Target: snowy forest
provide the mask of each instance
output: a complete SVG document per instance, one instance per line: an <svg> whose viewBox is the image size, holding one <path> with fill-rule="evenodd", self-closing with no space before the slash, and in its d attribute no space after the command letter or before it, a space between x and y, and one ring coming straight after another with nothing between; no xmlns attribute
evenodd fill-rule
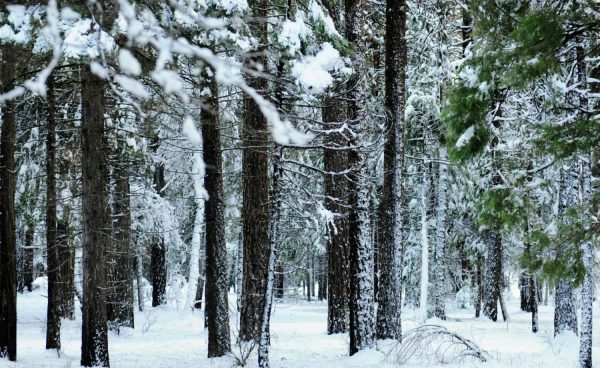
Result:
<svg viewBox="0 0 600 368"><path fill-rule="evenodd" d="M598 367L591 357L600 355L600 267L600 2L591 0L0 0L0 367L22 368L45 367L363 367Z"/></svg>

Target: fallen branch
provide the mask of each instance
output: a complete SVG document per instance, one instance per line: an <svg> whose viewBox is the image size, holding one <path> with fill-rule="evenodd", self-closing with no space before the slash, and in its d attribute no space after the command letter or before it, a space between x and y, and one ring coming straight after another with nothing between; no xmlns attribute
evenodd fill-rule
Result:
<svg viewBox="0 0 600 368"><path fill-rule="evenodd" d="M490 357L488 353L472 341L453 332L442 326L434 325L423 325L406 332L400 340L393 347L388 354L388 361L397 365L401 365L411 362L426 365L433 363L440 363L444 364L453 363L460 363L472 358L484 363Z"/></svg>

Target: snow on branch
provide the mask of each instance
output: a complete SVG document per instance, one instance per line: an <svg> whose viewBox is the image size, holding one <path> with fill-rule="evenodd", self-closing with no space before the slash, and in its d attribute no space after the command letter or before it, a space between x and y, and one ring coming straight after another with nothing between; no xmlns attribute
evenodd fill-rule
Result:
<svg viewBox="0 0 600 368"><path fill-rule="evenodd" d="M406 332L400 340L395 345L388 354L388 360L392 363L399 365L410 363L416 363L424 365L433 364L441 364L460 363L472 358L481 362L486 362L490 357L488 353L472 341L456 333L449 330L442 326L434 325L422 325Z"/></svg>

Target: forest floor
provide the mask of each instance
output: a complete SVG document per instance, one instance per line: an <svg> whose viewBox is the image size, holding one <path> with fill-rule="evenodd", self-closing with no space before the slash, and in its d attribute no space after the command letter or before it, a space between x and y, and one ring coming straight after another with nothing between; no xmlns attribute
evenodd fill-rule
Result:
<svg viewBox="0 0 600 368"><path fill-rule="evenodd" d="M486 364L469 360L453 364L436 364L422 359L404 366L447 367L523 367L558 368L577 367L578 341L574 335L552 340L553 306L540 306L540 331L536 334L531 333L531 315L520 311L517 297L508 297L509 322L492 323L483 318L475 319L472 309L455 309L448 303L448 321L428 320L428 324L439 324L472 340L489 353L490 358ZM207 359L207 331L203 329L203 315L201 311L193 314L179 310L173 305L157 308L148 307L144 312L136 312L136 329L123 329L120 334L110 332L109 339L110 359L112 368L126 367L227 368L235 366L237 357L241 355L238 348L230 357ZM377 348L348 357L348 338L346 334L326 335L326 304L319 302L296 302L292 301L276 305L272 321L272 340L271 357L272 367L291 368L349 368L392 367L388 353L395 343L389 341L379 342ZM0 367L23 368L52 367L79 367L81 328L79 311L75 321L63 321L62 332L62 351L60 358L55 351L45 351L46 290L41 289L18 295L18 360L15 364L0 359ZM596 303L594 313L594 358L600 360L600 306ZM403 327L405 331L416 326L415 319L417 311L407 309L403 314ZM256 367L256 359L253 354L248 360L248 367Z"/></svg>

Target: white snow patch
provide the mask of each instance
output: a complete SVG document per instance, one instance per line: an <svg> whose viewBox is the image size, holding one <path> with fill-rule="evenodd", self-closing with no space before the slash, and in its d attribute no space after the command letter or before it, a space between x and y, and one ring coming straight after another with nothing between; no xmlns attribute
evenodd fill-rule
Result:
<svg viewBox="0 0 600 368"><path fill-rule="evenodd" d="M455 145L455 147L459 149L463 147L467 144L468 144L474 135L475 131L475 127L472 125L463 132L463 133L458 139Z"/></svg>
<svg viewBox="0 0 600 368"><path fill-rule="evenodd" d="M96 62L91 62L90 65L90 69L92 73L99 77L103 79L108 79L108 72L106 68L102 65Z"/></svg>
<svg viewBox="0 0 600 368"><path fill-rule="evenodd" d="M319 94L325 91L333 82L333 77L330 72L343 66L339 51L334 48L330 43L325 42L320 50L316 55L307 57L303 60L295 64L292 69L292 74L296 79L298 84L308 91L314 94Z"/></svg>
<svg viewBox="0 0 600 368"><path fill-rule="evenodd" d="M137 97L142 99L146 99L151 96L142 83L135 79L122 75L115 76L115 81L126 91Z"/></svg>
<svg viewBox="0 0 600 368"><path fill-rule="evenodd" d="M193 121L189 116L183 121L182 131L183 135L194 145L198 146L202 145L202 137L200 133L196 127Z"/></svg>
<svg viewBox="0 0 600 368"><path fill-rule="evenodd" d="M118 58L119 62L119 67L122 72L129 75L134 76L139 76L142 71L141 65L135 57L129 50L125 49L120 49Z"/></svg>

